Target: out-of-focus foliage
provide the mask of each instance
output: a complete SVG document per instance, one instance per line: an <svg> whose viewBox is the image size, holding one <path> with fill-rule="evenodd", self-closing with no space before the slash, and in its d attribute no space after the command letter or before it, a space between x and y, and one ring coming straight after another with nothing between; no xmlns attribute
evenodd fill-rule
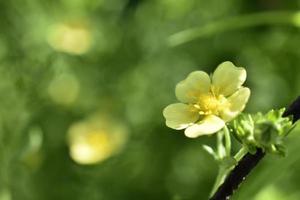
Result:
<svg viewBox="0 0 300 200"><path fill-rule="evenodd" d="M111 200L170 199L179 200L206 199L214 181L217 171L217 166L213 159L202 149L202 144L211 144L215 142L213 137L203 137L199 139L188 139L184 135L169 129L164 125L162 109L171 102L175 102L174 85L192 71L197 70L211 71L222 61L229 60L247 69L248 73L247 85L251 88L252 95L247 108L248 112L266 111L285 106L300 93L300 42L299 15L295 15L291 23L271 23L235 29L235 24L230 24L231 29L220 32L214 31L177 46L170 46L168 42L171 35L190 28L203 27L216 22L251 13L286 11L296 13L300 7L300 1L258 0L205 1L201 0L108 0L42 0L2 0L0 4L0 142L0 200L51 200L56 199L93 200L100 199ZM298 169L300 165L299 148L299 129L295 129L287 141L288 157L280 158L269 156L262 162L236 194L234 199L276 199L294 200L300 198ZM122 126L124 131L117 132L124 139L120 148L112 153L106 153L103 159L97 159L93 165L82 165L70 156L71 143L67 133L79 123L84 123L88 128L85 132L102 135L83 144L104 145L94 152L107 151L113 143L109 142L117 127ZM89 124L91 119L104 123L104 118L93 118L99 114L109 121L105 131L101 132L99 127L92 130ZM237 25L244 22L239 20Z"/></svg>

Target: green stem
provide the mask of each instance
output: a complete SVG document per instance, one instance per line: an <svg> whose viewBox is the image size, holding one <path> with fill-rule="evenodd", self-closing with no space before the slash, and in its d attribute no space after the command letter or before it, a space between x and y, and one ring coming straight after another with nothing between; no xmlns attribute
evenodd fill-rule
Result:
<svg viewBox="0 0 300 200"><path fill-rule="evenodd" d="M231 156L231 142L230 133L227 126L225 126L223 130L224 131L225 141L225 148L226 156L229 157Z"/></svg>
<svg viewBox="0 0 300 200"><path fill-rule="evenodd" d="M168 42L169 46L177 46L191 41L199 38L214 35L214 34L232 30L258 26L261 25L289 25L293 26L298 27L300 26L300 11L271 11L267 12L257 13L233 17L213 22L208 24L193 28L181 31L172 35L168 38Z"/></svg>
<svg viewBox="0 0 300 200"><path fill-rule="evenodd" d="M224 135L223 131L219 131L217 134L217 146L218 156L219 160L222 160L226 155L226 151L224 147L223 142Z"/></svg>
<svg viewBox="0 0 300 200"><path fill-rule="evenodd" d="M236 164L229 165L224 163L222 164L221 162L219 169L217 177L212 190L210 194L211 197L223 183L228 175L235 166ZM236 163L240 161L243 157L244 156L248 153L248 151L246 147L242 147L237 153L234 157ZM226 139L226 134L229 133L228 128L226 132L226 130L224 130L225 136L225 141ZM230 140L230 137L229 138Z"/></svg>
<svg viewBox="0 0 300 200"><path fill-rule="evenodd" d="M234 157L234 158L237 162L241 160L248 152L248 149L246 147L242 147L236 154Z"/></svg>
<svg viewBox="0 0 300 200"><path fill-rule="evenodd" d="M230 165L228 165L228 161L227 159L231 157L231 142L230 133L227 126L225 126L223 130L218 132L217 135L217 144L218 156L220 163L220 165L217 177L212 190L211 193L211 195L213 195L221 184L222 184L233 166L234 166L234 164Z"/></svg>
<svg viewBox="0 0 300 200"><path fill-rule="evenodd" d="M218 174L213 187L211 191L210 196L211 196L216 192L219 187L224 181L227 176L227 173L228 175L229 171L225 170L222 168L220 168L218 172Z"/></svg>

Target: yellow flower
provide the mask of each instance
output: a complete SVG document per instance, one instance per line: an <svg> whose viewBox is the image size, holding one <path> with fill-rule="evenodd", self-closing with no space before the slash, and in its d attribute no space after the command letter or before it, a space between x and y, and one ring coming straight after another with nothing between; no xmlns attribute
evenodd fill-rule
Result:
<svg viewBox="0 0 300 200"><path fill-rule="evenodd" d="M206 73L202 71L197 71L190 73L186 79L178 83L175 90L176 96L180 103L171 104L164 109L163 114L166 119L166 125L171 128L178 130L185 129L185 134L187 137L194 138L203 135L207 135L215 133L222 129L225 125L225 123L230 121L242 112L250 96L250 89L242 86L246 79L246 71L244 68L236 67L233 63L226 61L219 65L211 77Z"/></svg>
<svg viewBox="0 0 300 200"><path fill-rule="evenodd" d="M106 117L100 116L95 116L90 119L74 123L69 129L68 134L68 139L70 154L71 157L76 163L86 165L94 164L99 163L107 159L118 152L123 146L126 141L126 137L127 133L126 128L120 123Z"/></svg>
<svg viewBox="0 0 300 200"><path fill-rule="evenodd" d="M86 53L89 49L91 45L92 41L92 36L90 28L85 24L78 21L79 22L68 23L64 23L53 25L48 36L48 41L51 47L58 51L65 52L71 54L80 55Z"/></svg>

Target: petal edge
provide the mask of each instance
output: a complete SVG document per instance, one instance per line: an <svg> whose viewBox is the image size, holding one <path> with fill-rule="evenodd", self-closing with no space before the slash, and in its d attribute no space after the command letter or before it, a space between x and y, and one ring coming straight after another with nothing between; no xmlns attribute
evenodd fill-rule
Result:
<svg viewBox="0 0 300 200"><path fill-rule="evenodd" d="M193 112L193 111L190 106L182 103L173 103L175 104L171 104L164 109L163 112L163 116L165 117L167 126L173 129L180 130L184 129L191 125L195 122L197 121L199 116L197 112Z"/></svg>
<svg viewBox="0 0 300 200"><path fill-rule="evenodd" d="M214 72L212 78L212 83L213 85L216 89L218 94L221 94L225 96L229 96L231 95L242 86L245 81L246 81L247 73L245 69L241 67L237 67L231 62L228 61L221 63Z"/></svg>
<svg viewBox="0 0 300 200"><path fill-rule="evenodd" d="M228 98L229 106L229 107L221 112L221 117L227 122L232 120L244 110L247 103L249 99L251 92L249 88L245 87L244 87L240 89Z"/></svg>
<svg viewBox="0 0 300 200"><path fill-rule="evenodd" d="M195 103L197 100L198 96L202 93L206 93L210 91L211 83L210 77L209 76L206 72L202 71L194 71L188 75L186 79L180 82L176 85L175 92L176 96L178 100L184 103Z"/></svg>
<svg viewBox="0 0 300 200"><path fill-rule="evenodd" d="M202 135L210 135L217 132L222 129L225 125L225 122L220 118L214 115L212 115L205 117L205 118L196 124L193 125L189 127L185 130L185 134L187 137L194 138L198 137Z"/></svg>

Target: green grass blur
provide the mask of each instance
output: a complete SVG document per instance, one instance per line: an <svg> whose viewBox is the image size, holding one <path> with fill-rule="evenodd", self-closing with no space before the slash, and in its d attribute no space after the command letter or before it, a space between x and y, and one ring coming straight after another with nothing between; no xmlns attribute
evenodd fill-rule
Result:
<svg viewBox="0 0 300 200"><path fill-rule="evenodd" d="M203 137L196 139L188 139L181 132L166 128L162 112L164 107L175 101L174 89L176 84L194 70L212 72L219 63L228 60L247 69L248 75L246 85L252 89L252 95L246 111L251 112L265 111L286 106L300 94L300 1L260 0L188 0L14 0L1 0L0 5L0 195L0 200L182 200L207 199L217 173L217 164L202 148L202 144L214 144L216 137ZM288 155L284 158L269 155L262 161L236 193L233 199L252 200L300 200L300 144L299 127L287 139ZM91 145L104 145L99 158L97 163L89 164L80 155L74 159L71 155L70 132L79 125L87 132L101 132L102 136L90 141ZM98 127L97 120L105 125Z"/></svg>

